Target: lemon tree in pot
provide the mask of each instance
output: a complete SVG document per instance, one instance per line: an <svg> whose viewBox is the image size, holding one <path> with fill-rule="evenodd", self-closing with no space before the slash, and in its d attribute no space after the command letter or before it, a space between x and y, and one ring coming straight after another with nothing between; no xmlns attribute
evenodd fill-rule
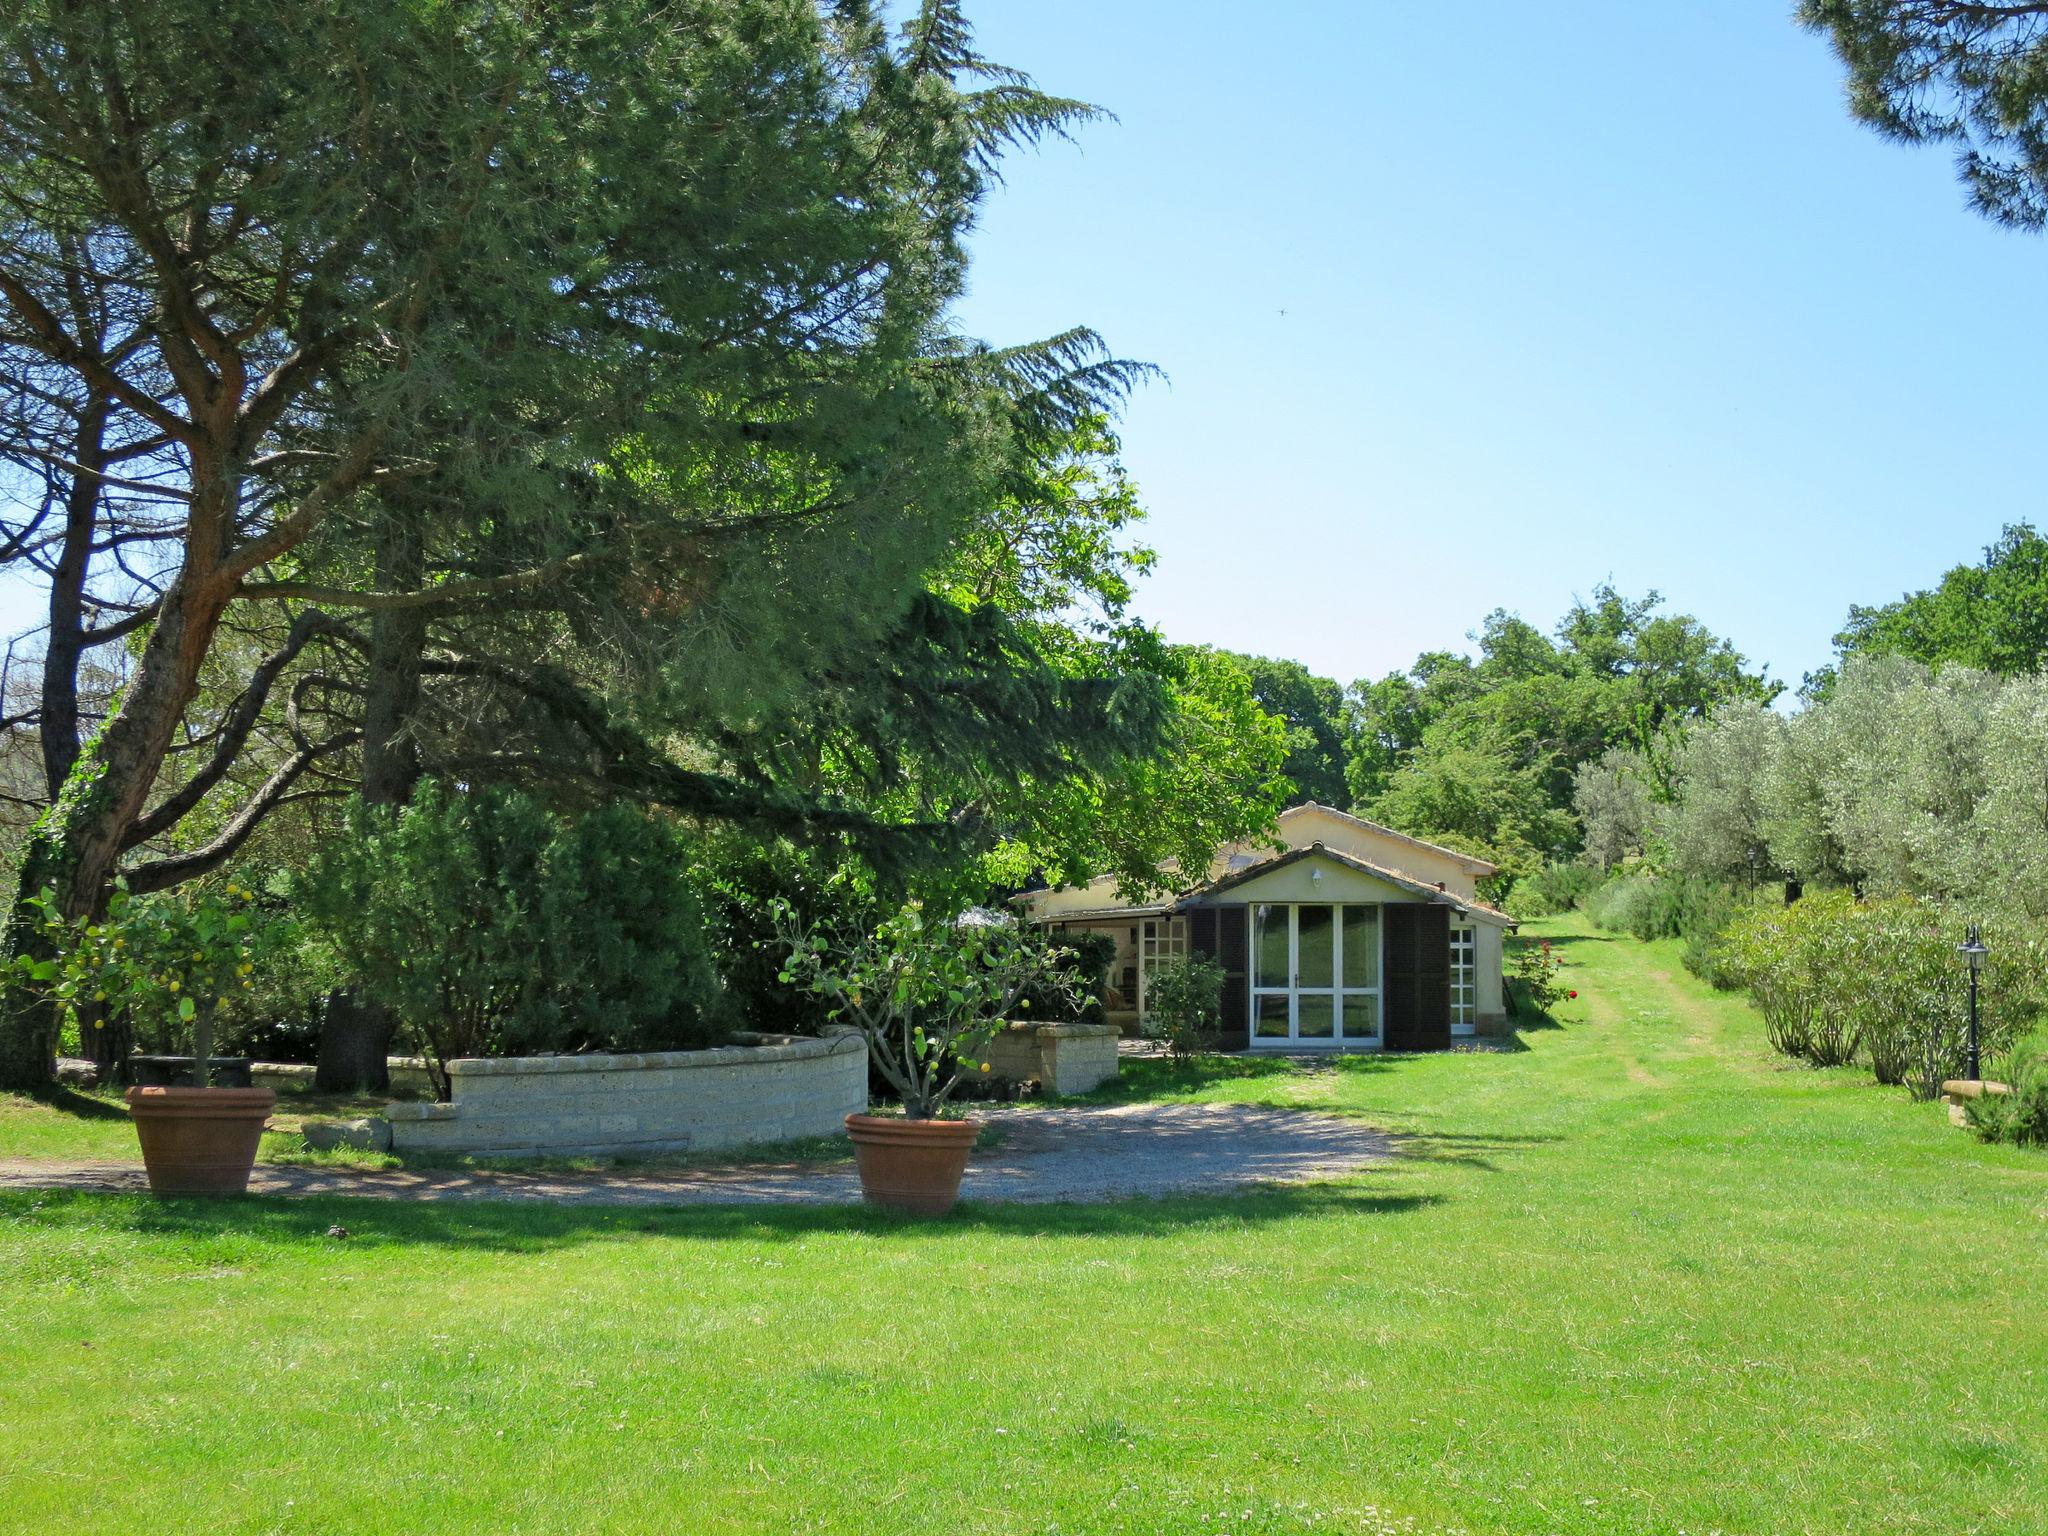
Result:
<svg viewBox="0 0 2048 1536"><path fill-rule="evenodd" d="M188 1039L193 1054L190 1085L130 1087L126 1096L137 1131L151 1191L158 1194L244 1193L275 1096L270 1089L214 1086L214 1020L230 988L247 988L256 962L256 933L250 909L254 893L230 881L221 887L196 885L136 898L118 884L101 920L65 921L49 892L31 900L50 936L55 957L37 962L36 981L50 988L68 1020L84 1030L125 1015L141 1037Z"/></svg>
<svg viewBox="0 0 2048 1536"><path fill-rule="evenodd" d="M950 1097L1025 992L1075 1002L1071 952L997 914L975 912L951 919L931 917L915 904L904 907L871 928L803 926L784 903L775 912L776 939L788 952L781 980L825 999L834 1018L860 1031L876 1071L902 1098L903 1116L848 1115L864 1197L873 1203L929 1214L942 1214L952 1208L981 1122L944 1116Z"/></svg>

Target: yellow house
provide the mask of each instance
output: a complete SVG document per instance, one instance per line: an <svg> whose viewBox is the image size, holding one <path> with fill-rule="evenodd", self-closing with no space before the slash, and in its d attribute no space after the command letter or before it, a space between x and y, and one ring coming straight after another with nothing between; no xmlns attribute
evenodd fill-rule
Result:
<svg viewBox="0 0 2048 1536"><path fill-rule="evenodd" d="M1279 847L1236 845L1221 849L1205 881L1163 901L1133 904L1117 900L1112 879L1017 897L1028 919L1058 932L1096 931L1115 938L1118 953L1110 974L1112 1014L1133 1023L1145 1013L1147 976L1159 963L1191 953L1211 954L1224 967L1224 1045L1248 1050L1443 1049L1462 1037L1493 1032L1504 1023L1502 940L1512 920L1476 899L1476 882L1496 872L1489 862L1311 802L1282 813L1274 830Z"/></svg>

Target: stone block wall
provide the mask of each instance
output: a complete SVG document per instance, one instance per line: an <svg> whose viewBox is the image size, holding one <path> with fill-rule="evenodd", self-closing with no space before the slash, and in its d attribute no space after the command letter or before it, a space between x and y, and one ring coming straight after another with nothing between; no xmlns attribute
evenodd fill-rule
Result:
<svg viewBox="0 0 2048 1536"><path fill-rule="evenodd" d="M1036 1024L1008 1023L989 1043L981 1055L991 1068L987 1075L1017 1082L1037 1079L1046 1095L1083 1094L1116 1076L1118 1069L1118 1029L1108 1024Z"/></svg>
<svg viewBox="0 0 2048 1536"><path fill-rule="evenodd" d="M317 1068L310 1064L254 1062L250 1068L252 1086L267 1087L280 1094L313 1092ZM393 1092L431 1096L435 1089L425 1061L416 1057L390 1057L386 1059L390 1087Z"/></svg>
<svg viewBox="0 0 2048 1536"><path fill-rule="evenodd" d="M844 1134L844 1116L866 1109L866 1050L857 1035L818 1039L785 1036L705 1050L624 1055L565 1055L451 1061L451 1103L389 1104L393 1150L495 1155L624 1155L713 1150L800 1137Z"/></svg>

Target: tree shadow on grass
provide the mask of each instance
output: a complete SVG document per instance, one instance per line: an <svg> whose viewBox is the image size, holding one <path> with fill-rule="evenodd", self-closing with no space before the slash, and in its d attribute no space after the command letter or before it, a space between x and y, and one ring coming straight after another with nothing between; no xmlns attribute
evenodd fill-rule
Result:
<svg viewBox="0 0 2048 1536"><path fill-rule="evenodd" d="M1397 1148L1403 1157L1421 1161L1498 1172L1500 1167L1488 1154L1556 1143L1564 1138L1552 1135L1524 1135L1428 1133L1404 1133L1396 1137Z"/></svg>
<svg viewBox="0 0 2048 1536"><path fill-rule="evenodd" d="M612 1206L471 1201L408 1201L322 1196L154 1200L149 1197L73 1191L0 1194L0 1217L13 1216L24 1227L115 1229L148 1239L201 1242L249 1238L281 1250L305 1247L357 1250L434 1248L534 1255L586 1244L646 1240L785 1242L849 1232L904 1242L941 1243L986 1237L1165 1239L1191 1231L1327 1217L1398 1218L1444 1203L1441 1194L1397 1193L1350 1183L1256 1187L1235 1193L1126 1199L1096 1204L964 1203L945 1218L919 1217L856 1204Z"/></svg>
<svg viewBox="0 0 2048 1536"><path fill-rule="evenodd" d="M32 1095L33 1102L62 1113L90 1120L126 1120L131 1117L125 1103L113 1098L78 1091L67 1086L53 1085Z"/></svg>
<svg viewBox="0 0 2048 1536"><path fill-rule="evenodd" d="M1060 1104L1118 1104L1195 1093L1217 1084L1284 1077L1325 1063L1304 1063L1303 1058L1275 1055L1230 1055L1206 1053L1185 1060L1161 1056L1125 1057L1120 1063L1118 1075L1089 1093L1060 1100Z"/></svg>

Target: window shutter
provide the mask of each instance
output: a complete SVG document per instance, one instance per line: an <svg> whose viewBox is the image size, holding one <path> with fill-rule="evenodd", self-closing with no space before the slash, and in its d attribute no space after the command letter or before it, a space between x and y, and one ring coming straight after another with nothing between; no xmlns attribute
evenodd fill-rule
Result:
<svg viewBox="0 0 2048 1536"><path fill-rule="evenodd" d="M1219 1045L1228 1050L1246 1049L1249 1044L1249 1022L1247 908L1243 903L1193 908L1189 913L1189 942L1191 951L1216 959L1226 973L1222 993L1222 1015Z"/></svg>
<svg viewBox="0 0 2048 1536"><path fill-rule="evenodd" d="M1399 903L1382 908L1386 924L1386 965L1384 1007L1385 1044L1388 1050L1410 1051L1447 1049L1450 1043L1450 990L1449 907L1434 903Z"/></svg>

